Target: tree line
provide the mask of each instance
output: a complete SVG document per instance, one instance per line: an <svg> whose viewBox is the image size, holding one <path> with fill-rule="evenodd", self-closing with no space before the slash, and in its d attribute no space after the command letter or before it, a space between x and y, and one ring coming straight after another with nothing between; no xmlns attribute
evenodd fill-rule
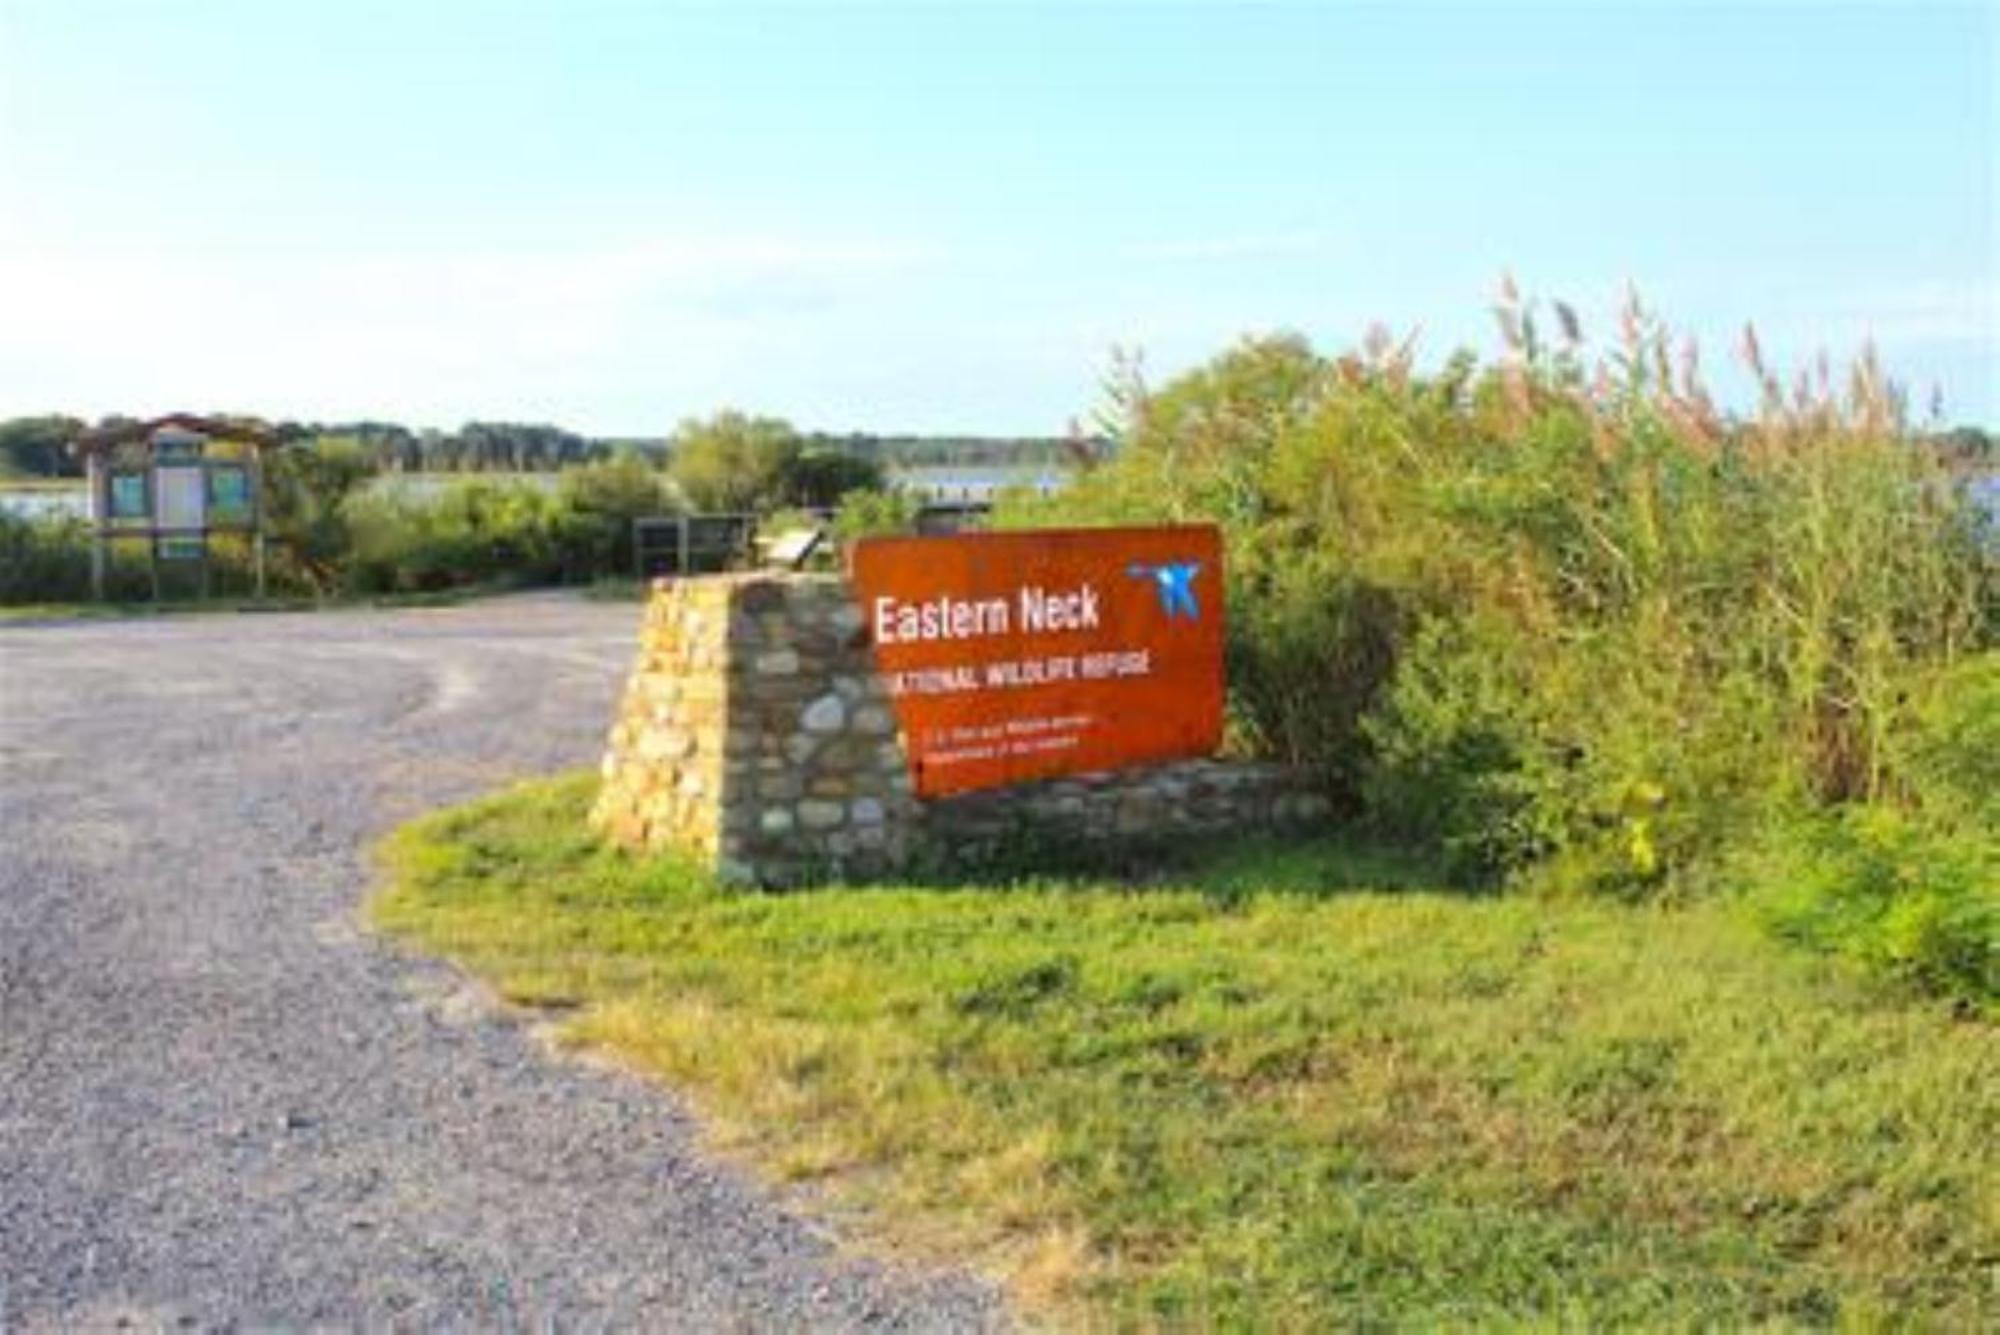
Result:
<svg viewBox="0 0 2000 1335"><path fill-rule="evenodd" d="M633 528L636 519L692 513L751 515L840 511L842 532L905 529L916 522L915 501L894 489L883 459L850 448L850 439L804 434L784 419L729 410L683 421L670 437L652 443L594 441L551 427L473 422L448 438L427 439L392 423L284 424L273 430L283 445L268 455L263 508L273 590L319 597L433 591L462 586L573 583L629 576L634 569ZM16 515L0 509L0 604L81 600L89 595L92 537L87 520L74 514ZM44 417L0 424L8 468L34 477L61 476L76 469L72 446L85 427L77 418ZM119 600L146 597L154 575L141 542L113 540L108 586ZM249 552L243 540L224 535L210 542L210 571L220 587L245 584ZM972 457L1041 463L1054 455L994 447ZM397 475L448 475L444 486L404 486Z"/></svg>
<svg viewBox="0 0 2000 1335"><path fill-rule="evenodd" d="M768 422L725 412L702 422L684 422L673 435L657 437L590 437L549 424L470 420L454 431L417 429L392 421L305 422L287 419L271 426L280 442L303 444L337 439L357 446L373 472L551 472L632 452L656 466L667 464L689 431L729 417ZM882 468L917 466L1059 466L1103 458L1110 443L1100 436L1033 437L801 432L784 422L782 432L804 457L861 459ZM72 446L93 424L70 415L47 414L0 420L0 478L55 478L80 476L82 469ZM113 414L94 424L100 428L131 422L133 418Z"/></svg>

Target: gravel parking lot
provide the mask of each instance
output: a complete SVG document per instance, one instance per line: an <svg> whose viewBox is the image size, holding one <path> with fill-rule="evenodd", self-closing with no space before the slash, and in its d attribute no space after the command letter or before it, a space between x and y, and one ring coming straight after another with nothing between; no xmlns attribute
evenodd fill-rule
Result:
<svg viewBox="0 0 2000 1335"><path fill-rule="evenodd" d="M990 1327L1002 1319L992 1291L967 1275L918 1273L862 1259L739 1172L700 1157L694 1125L669 1094L619 1074L549 1058L523 1029L475 1002L446 968L396 957L359 928L371 839L408 815L524 775L593 761L632 650L638 608L535 595L432 610L192 617L0 628L0 1330L134 1325L144 1328L762 1329Z"/></svg>

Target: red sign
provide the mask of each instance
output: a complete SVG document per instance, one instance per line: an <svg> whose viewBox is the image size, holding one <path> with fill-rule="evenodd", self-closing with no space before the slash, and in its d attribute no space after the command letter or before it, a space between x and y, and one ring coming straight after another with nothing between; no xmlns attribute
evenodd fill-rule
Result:
<svg viewBox="0 0 2000 1335"><path fill-rule="evenodd" d="M917 793L932 796L1056 776L1210 754L1220 742L1223 712L1223 608L1220 534L1212 525L1169 527L1015 531L932 538L878 538L861 541L850 551L850 577L906 740Z"/></svg>

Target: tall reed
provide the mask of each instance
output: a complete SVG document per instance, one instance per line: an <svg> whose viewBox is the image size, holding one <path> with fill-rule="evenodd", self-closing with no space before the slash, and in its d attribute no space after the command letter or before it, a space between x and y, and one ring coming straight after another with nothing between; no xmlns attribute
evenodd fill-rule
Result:
<svg viewBox="0 0 2000 1335"><path fill-rule="evenodd" d="M1120 454L1059 499L1017 502L1006 520L1210 518L1228 530L1233 700L1241 745L1315 769L1351 809L1398 831L1441 838L1475 879L1557 868L1586 883L1634 889L1684 884L1749 822L1775 805L1884 798L1899 781L1892 737L1919 674L1993 644L1995 567L1960 488L1906 419L1904 401L1868 349L1838 381L1824 359L1785 386L1747 328L1741 350L1758 392L1752 412L1727 414L1704 382L1698 349L1629 297L1610 347L1593 351L1573 310L1555 302L1552 322L1505 284L1496 311L1502 345L1490 362L1460 352L1429 373L1416 370L1413 342L1375 328L1353 352L1325 357L1296 335L1250 339L1156 390L1127 363L1112 393Z"/></svg>

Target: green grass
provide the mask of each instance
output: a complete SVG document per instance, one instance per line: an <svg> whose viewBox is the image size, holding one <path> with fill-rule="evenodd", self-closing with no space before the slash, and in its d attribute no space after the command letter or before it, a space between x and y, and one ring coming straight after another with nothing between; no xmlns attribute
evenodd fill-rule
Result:
<svg viewBox="0 0 2000 1335"><path fill-rule="evenodd" d="M0 623L138 618L157 616L246 612L313 610L317 605L311 599L274 598L261 602L241 597L220 597L206 600L199 599L125 602L37 603L0 606Z"/></svg>
<svg viewBox="0 0 2000 1335"><path fill-rule="evenodd" d="M381 929L459 962L517 1004L551 1007L560 1039L606 1052L689 1093L717 1128L719 1142L779 1179L808 1183L861 1234L1001 1273L1029 1313L1069 1324L1172 1325L1897 1323L1991 1328L2000 1315L1999 1030L1771 942L1731 910L1474 898L1411 890L1408 866L1334 845L1237 849L1187 872L1179 888L1052 883L969 888L841 888L776 896L723 891L672 860L639 861L601 849L583 827L592 777L533 784L413 823L384 846L391 879L372 907Z"/></svg>
<svg viewBox="0 0 2000 1335"><path fill-rule="evenodd" d="M307 596L275 595L262 599L237 595L200 599L0 605L0 623L137 618L186 615L348 610L367 608L412 608L453 606L515 589L474 587L462 589L315 599Z"/></svg>
<svg viewBox="0 0 2000 1335"><path fill-rule="evenodd" d="M0 472L0 493L41 493L86 492L88 484L83 477L48 477Z"/></svg>
<svg viewBox="0 0 2000 1335"><path fill-rule="evenodd" d="M35 622L49 620L63 620L117 618L144 614L149 604L140 604L43 602L20 604L0 605L0 624L11 622Z"/></svg>

